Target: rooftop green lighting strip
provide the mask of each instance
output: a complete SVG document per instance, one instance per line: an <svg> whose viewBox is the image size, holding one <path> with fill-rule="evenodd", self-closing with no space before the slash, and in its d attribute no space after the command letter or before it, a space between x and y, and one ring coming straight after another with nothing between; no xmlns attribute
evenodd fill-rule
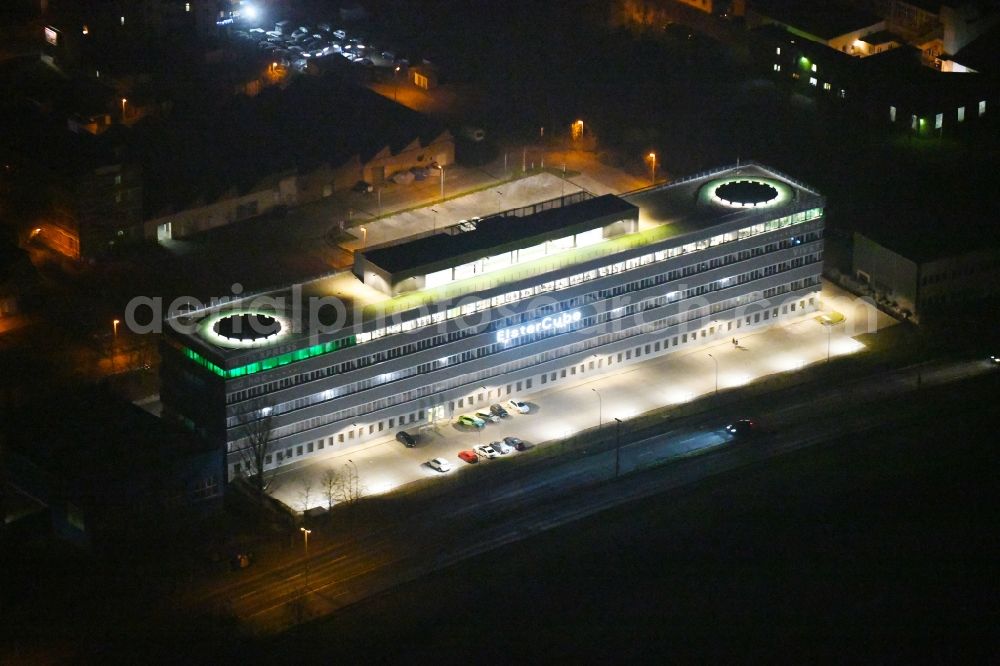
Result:
<svg viewBox="0 0 1000 666"><path fill-rule="evenodd" d="M183 347L183 352L186 357L217 375L226 379L236 378L253 374L336 351L356 345L356 336L350 336L345 338L286 353L242 366L226 370L213 363L190 348Z"/></svg>

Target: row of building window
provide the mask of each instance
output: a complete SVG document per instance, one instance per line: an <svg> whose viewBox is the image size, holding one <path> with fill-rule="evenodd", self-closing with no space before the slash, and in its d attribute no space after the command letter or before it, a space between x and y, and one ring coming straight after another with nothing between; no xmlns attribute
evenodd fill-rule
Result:
<svg viewBox="0 0 1000 666"><path fill-rule="evenodd" d="M250 418L258 418L262 409L267 409L269 414L278 415L411 377L508 350L512 347L530 343L551 335L552 331L537 330L521 336L514 342L497 342L413 367L400 369L321 391L272 406L260 407L249 412ZM821 261L822 252L809 255L717 280L707 284L650 298L586 318L558 330L559 334L604 323L669 304L725 289ZM614 288L575 298L556 304L546 306L519 315L522 322L617 296L611 293L620 288ZM662 275L624 285L623 293L661 283ZM248 412L244 410L227 418L227 427L235 427L247 418ZM498 328L492 323L484 327L472 327L464 330L477 334Z"/></svg>
<svg viewBox="0 0 1000 666"><path fill-rule="evenodd" d="M541 385L549 384L584 373L587 368L593 370L632 360L653 354L683 345L702 341L723 331L723 323L713 324L698 331L679 334L599 358L595 358L557 371L542 373L539 377ZM333 447L335 442L340 445L388 430L424 421L426 410L418 410L404 415L362 425L354 424L346 431L292 447L281 447L273 459L269 453L264 464L270 467L275 459L279 465L285 460ZM449 412L469 408L493 399L501 399L506 390L506 396L533 388L533 377L499 386L495 391L484 387L466 396L451 400L446 404ZM781 314L793 314L815 304L815 297L801 300L740 317L725 323L725 332L741 329L744 324L749 327L777 318ZM228 444L229 453L239 452L245 441L236 440ZM489 377L481 372L467 379L465 383L477 382ZM438 414L443 419L443 404L427 412L428 417ZM617 336L610 334L600 337L601 345L612 343ZM515 368L505 368L504 373L527 367L521 359ZM536 361L530 364L542 363L557 356ZM235 463L234 472L240 472L240 463ZM537 357L548 357L552 352L547 352Z"/></svg>
<svg viewBox="0 0 1000 666"><path fill-rule="evenodd" d="M530 288L497 296L418 318L406 323L412 325L406 331L443 321L448 318L465 316L534 296L679 256L673 251L694 246L683 253L705 249L729 240L715 240L729 235L725 234L670 250L653 253ZM636 281L611 289L598 291L552 305L549 311L533 311L507 317L493 324L494 329L510 327L555 311L569 309L631 291L690 276L725 265L817 240L822 236L818 231L734 253L705 262L674 270L643 281ZM251 398L337 374L341 374L481 333L480 327L475 326L411 343L342 363L284 378L232 393L227 396L227 403L238 403ZM806 211L742 229L732 233L739 239L814 219L823 213L820 208ZM386 327L395 333L404 331L402 324Z"/></svg>
<svg viewBox="0 0 1000 666"><path fill-rule="evenodd" d="M630 337L653 332L713 315L750 304L761 298L761 294L746 294L711 305L691 310L670 318L666 318L588 339L464 375L458 375L430 384L361 405L318 416L291 424L274 428L272 436L277 439L342 420L356 417L426 396L440 393L468 383L472 383L612 343ZM767 290L771 297L807 288L818 284L818 278L807 278ZM230 443L230 451L235 444Z"/></svg>

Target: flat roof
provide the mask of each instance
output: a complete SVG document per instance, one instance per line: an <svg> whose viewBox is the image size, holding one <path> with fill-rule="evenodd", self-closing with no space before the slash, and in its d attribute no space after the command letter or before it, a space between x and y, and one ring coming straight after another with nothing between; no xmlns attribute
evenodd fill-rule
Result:
<svg viewBox="0 0 1000 666"><path fill-rule="evenodd" d="M805 3L800 0L756 0L751 7L753 11L763 16L782 23L808 34L828 40L884 21L880 16L852 7L834 2L826 3Z"/></svg>
<svg viewBox="0 0 1000 666"><path fill-rule="evenodd" d="M595 229L611 216L638 212L640 230L605 240L585 248L575 248L559 254L561 267L657 243L672 237L707 230L719 225L746 219L755 213L763 213L767 218L787 215L791 211L824 206L824 199L816 190L775 170L753 163L718 169L618 197L609 195L523 217L496 217L483 220L478 230L452 236L443 234L369 251L368 255L383 255L393 267L422 265L429 260L453 263L452 258L495 249L498 244L518 242L586 224ZM281 355L315 342L309 329L319 323L328 328L336 317L336 331L320 335L325 342L344 336L336 332L379 316L409 311L495 288L498 284L532 275L542 275L553 270L553 257L543 257L497 272L469 277L441 286L390 296L366 284L348 270L238 301L233 307L195 312L188 318L198 322L201 330L210 329L221 312L253 311L253 298L290 303L313 296L335 298L344 308L323 310L313 319L291 307L279 308L278 313L293 330L266 342L242 347L223 344L215 337L197 332L180 334L187 347L225 361L271 350ZM754 181L769 199L757 206L744 207L718 199L719 185ZM462 252L444 261L444 251ZM479 234L482 240L472 241Z"/></svg>
<svg viewBox="0 0 1000 666"><path fill-rule="evenodd" d="M389 273L411 272L423 267L432 267L438 265L457 265L519 246L527 247L540 238L571 228L577 233L597 226L609 216L637 214L636 206L614 195L608 194L566 206L546 210L522 217L495 216L482 219L475 230L452 235L444 232L418 239L369 250L361 253L369 262Z"/></svg>

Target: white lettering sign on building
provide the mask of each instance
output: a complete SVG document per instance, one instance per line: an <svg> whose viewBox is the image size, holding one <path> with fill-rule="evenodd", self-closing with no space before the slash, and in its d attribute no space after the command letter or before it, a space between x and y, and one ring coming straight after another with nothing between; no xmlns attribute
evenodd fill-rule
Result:
<svg viewBox="0 0 1000 666"><path fill-rule="evenodd" d="M496 332L496 341L500 343L512 342L522 337L533 335L537 333L546 334L567 329L572 324L580 321L583 315L577 310L554 315L549 315L533 323L503 329Z"/></svg>

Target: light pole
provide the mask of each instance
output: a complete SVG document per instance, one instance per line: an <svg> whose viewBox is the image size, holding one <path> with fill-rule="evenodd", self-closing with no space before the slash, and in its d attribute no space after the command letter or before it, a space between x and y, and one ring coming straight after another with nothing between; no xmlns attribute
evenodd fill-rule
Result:
<svg viewBox="0 0 1000 666"><path fill-rule="evenodd" d="M827 330L828 335L827 356L826 362L829 363L831 356L831 345L832 323L828 319L825 323Z"/></svg>
<svg viewBox="0 0 1000 666"><path fill-rule="evenodd" d="M113 323L113 330L114 338L117 339L118 335L118 327L120 324L120 320L116 319L114 319L112 323Z"/></svg>
<svg viewBox="0 0 1000 666"><path fill-rule="evenodd" d="M126 107L127 99L123 97L121 100L122 110L122 121L124 124L126 117L125 119L126 113Z"/></svg>
<svg viewBox="0 0 1000 666"><path fill-rule="evenodd" d="M445 167L439 164L437 167L440 171L440 199L443 204L444 201L444 195L445 173Z"/></svg>
<svg viewBox="0 0 1000 666"><path fill-rule="evenodd" d="M436 233L437 221L437 217L438 211L435 209L431 208L430 210L433 214L434 212L433 225L433 232Z"/></svg>
<svg viewBox="0 0 1000 666"><path fill-rule="evenodd" d="M620 469L620 433L622 422L623 421L615 416L616 426L616 438L615 461L615 478L619 477Z"/></svg>
<svg viewBox="0 0 1000 666"><path fill-rule="evenodd" d="M394 101L398 101L398 85L399 87L398 79L398 75L400 71L400 67L396 65L394 72Z"/></svg>
<svg viewBox="0 0 1000 666"><path fill-rule="evenodd" d="M715 394L718 395L718 380L719 368L718 361L710 352L708 355L715 363Z"/></svg>
<svg viewBox="0 0 1000 666"><path fill-rule="evenodd" d="M312 531L303 527L300 527L300 530L303 534L304 539L305 561L305 584L308 588L309 563L308 544L308 538Z"/></svg>
<svg viewBox="0 0 1000 666"><path fill-rule="evenodd" d="M382 216L381 192L381 187L379 187L377 191L377 199L378 213L378 217L381 218Z"/></svg>
<svg viewBox="0 0 1000 666"><path fill-rule="evenodd" d="M501 207L502 209L502 201L503 193L498 190L496 192L497 196L498 206L498 214L502 212Z"/></svg>
<svg viewBox="0 0 1000 666"><path fill-rule="evenodd" d="M602 415L603 413L602 397L600 392L596 388L592 388L592 390L597 396L599 400L599 430L603 423Z"/></svg>
<svg viewBox="0 0 1000 666"><path fill-rule="evenodd" d="M362 226L359 226L359 228L362 232L363 233L363 237L362 248L365 248L367 243L367 231L366 227Z"/></svg>
<svg viewBox="0 0 1000 666"><path fill-rule="evenodd" d="M650 152L648 156L651 162L651 185L655 185L656 156L655 152Z"/></svg>

